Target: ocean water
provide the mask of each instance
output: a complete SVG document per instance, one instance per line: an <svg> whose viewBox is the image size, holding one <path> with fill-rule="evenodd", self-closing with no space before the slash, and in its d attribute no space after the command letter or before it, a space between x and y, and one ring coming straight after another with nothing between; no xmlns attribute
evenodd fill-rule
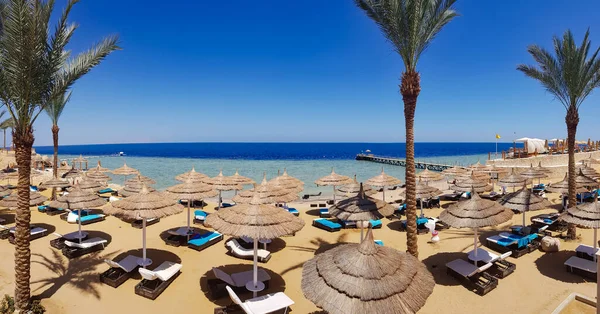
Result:
<svg viewBox="0 0 600 314"><path fill-rule="evenodd" d="M288 174L305 182L304 194L321 192L325 195L331 195L332 187L318 187L314 184L315 180L330 173L333 166L337 173L349 176L355 175L360 182L380 173L382 166L388 174L404 180L404 167L387 165L364 161L355 161L356 154L369 150L375 155L392 156L401 158L405 156L404 143L215 143L157 143L155 144L122 144L59 146L59 156L61 160L70 160L81 155L87 158L91 168L101 161L102 166L112 169L120 167L126 162L129 166L140 170L143 175L151 177L157 181L155 188L162 189L178 183L174 177L195 167L196 171L215 177L221 169L225 175L233 175L237 169L240 174L251 178L259 183L265 173L269 180L286 167ZM495 152L495 143L415 143L416 160L448 164L468 165L478 161L485 162L488 152ZM44 155L52 155L53 147L36 147L37 152ZM499 151L511 147L513 143L498 143ZM113 183L122 184L125 179L121 176L113 176ZM116 156L120 152L124 152L126 156ZM224 193L224 198L228 197L230 193Z"/></svg>

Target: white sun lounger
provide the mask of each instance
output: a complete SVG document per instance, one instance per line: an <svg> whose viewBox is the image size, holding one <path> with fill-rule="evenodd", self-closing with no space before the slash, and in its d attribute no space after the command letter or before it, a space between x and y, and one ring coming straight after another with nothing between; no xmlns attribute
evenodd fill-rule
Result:
<svg viewBox="0 0 600 314"><path fill-rule="evenodd" d="M468 278L473 276L488 269L492 266L492 263L488 263L480 267L478 267L462 259L456 259L446 264L446 266L462 276Z"/></svg>
<svg viewBox="0 0 600 314"><path fill-rule="evenodd" d="M581 258L576 256L571 256L564 264L569 272L571 272L594 279L596 279L597 267L597 262Z"/></svg>
<svg viewBox="0 0 600 314"><path fill-rule="evenodd" d="M35 237L45 233L47 230L47 229L39 227L35 227L30 230L30 235L31 237ZM16 229L14 228L16 227L12 227L11 229L10 227L10 233L14 234Z"/></svg>
<svg viewBox="0 0 600 314"><path fill-rule="evenodd" d="M134 271L139 265L137 264L138 256L129 255L124 258L118 261L108 259L104 259L105 263L111 267L109 269L100 275L100 281L112 287L116 288L130 278Z"/></svg>
<svg viewBox="0 0 600 314"><path fill-rule="evenodd" d="M153 270L149 270L144 268L139 268L139 272L142 277L147 280L152 280L159 279L162 281L167 281L176 274L182 269L182 265L174 262L165 261L160 265Z"/></svg>
<svg viewBox="0 0 600 314"><path fill-rule="evenodd" d="M253 281L253 271L249 271L234 273L230 275L221 270L217 268L212 269L216 277L229 285L235 287L244 287L249 282ZM265 282L270 280L271 278L267 272L263 268L258 268L257 276L257 280L261 282Z"/></svg>
<svg viewBox="0 0 600 314"><path fill-rule="evenodd" d="M132 255L128 255L128 256L124 258L117 262L117 261L112 260L108 259L104 259L104 262L110 266L112 268L119 268L128 273L132 272L135 268L139 266L137 263L139 257Z"/></svg>
<svg viewBox="0 0 600 314"><path fill-rule="evenodd" d="M510 245L515 244L519 241L516 239L511 239L498 235L487 237L486 240L497 244L499 240L505 241L510 240L512 241L502 246L506 246Z"/></svg>
<svg viewBox="0 0 600 314"><path fill-rule="evenodd" d="M590 246L582 244L578 246L575 251L579 253L583 253L589 255L589 256L593 256L597 253L596 252L600 250L599 248L596 248L595 252L594 249L592 246Z"/></svg>
<svg viewBox="0 0 600 314"><path fill-rule="evenodd" d="M139 272L143 278L143 280L135 286L135 293L144 297L154 300L179 276L182 265L174 262L165 261L153 270L149 270L144 268L139 268ZM159 280L160 284L155 284L155 280Z"/></svg>
<svg viewBox="0 0 600 314"><path fill-rule="evenodd" d="M242 302L232 289L228 285L226 288L229 294L232 301L241 307L244 312L248 314L265 314L270 313L284 309L286 314L289 307L295 302L282 292L278 292L255 298L249 299L244 302Z"/></svg>
<svg viewBox="0 0 600 314"><path fill-rule="evenodd" d="M76 248L85 249L100 245L104 246L108 241L106 239L102 239L102 238L97 237L95 238L87 239L82 241L81 243L67 240L65 241L65 245L72 248Z"/></svg>
<svg viewBox="0 0 600 314"><path fill-rule="evenodd" d="M226 246L234 256L244 259L253 259L254 253L253 249L246 249L240 245L236 239L230 239L226 244ZM262 249L258 249L257 252L258 260L262 262L266 262L270 259L271 255L269 251Z"/></svg>

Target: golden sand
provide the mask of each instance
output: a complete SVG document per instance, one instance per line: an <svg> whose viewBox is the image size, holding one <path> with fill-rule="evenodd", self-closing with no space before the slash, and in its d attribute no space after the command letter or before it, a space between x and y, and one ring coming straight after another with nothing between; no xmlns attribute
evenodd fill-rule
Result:
<svg viewBox="0 0 600 314"><path fill-rule="evenodd" d="M50 313L213 313L214 307L231 304L230 299L208 300L206 284L207 278L213 278L211 268L225 265L228 272L251 269L251 261L241 260L226 254L223 241L200 252L184 247L169 247L161 239L161 233L168 229L185 225L187 220L186 212L162 219L160 223L147 227L147 242L150 256L156 266L164 260L179 261L183 264L182 274L154 302L134 294L134 287L140 280L139 275L115 289L99 283L98 275L109 268L102 260L132 253L141 254L142 231L114 217L109 217L103 222L84 226L84 230L91 231L91 236L106 236L111 242L105 250L69 261L58 251L49 246L52 235L32 241L31 287L33 295L37 295ZM498 287L483 297L468 290L447 274L444 265L454 259L462 257L473 247L473 231L465 229L449 229L440 232L441 242L434 244L429 243L430 234L419 235L419 256L434 276L437 285L420 313L550 313L572 292L594 297L596 284L566 271L562 263L574 254L574 250L579 243L592 244L592 230L578 229L581 238L572 242L561 241L561 252L546 254L540 251L533 252L517 259L509 258L517 267L515 272L506 278L500 279ZM309 313L317 311L317 307L304 297L300 287L302 263L338 242L359 242L360 230L352 229L331 233L314 227L310 224L319 212L315 209L310 209L308 204L291 204L301 212L300 216L307 225L293 237L284 237L273 242L270 247L273 255L268 263L259 265L268 270L272 278L268 292L284 292L296 302L291 308L293 313ZM14 287L14 271L13 246L6 240L0 242L0 294L12 294ZM382 228L374 231L375 238L383 240L385 245L403 251L407 250L405 233L398 230L399 221L384 219ZM49 216L33 209L32 223L47 224L51 231L66 233L77 230L77 226L63 221L57 216ZM480 240L522 221L521 215L515 215L512 221L501 226L480 230ZM438 216L442 209L425 209L426 216ZM11 218L12 212L5 210L0 212L0 218ZM528 214L528 217L540 213L555 212L555 208ZM558 206L557 194L550 194L550 199ZM397 196L400 191L387 192L387 198ZM207 211L211 212L215 204L210 202ZM241 294L242 299L251 298L250 294Z"/></svg>

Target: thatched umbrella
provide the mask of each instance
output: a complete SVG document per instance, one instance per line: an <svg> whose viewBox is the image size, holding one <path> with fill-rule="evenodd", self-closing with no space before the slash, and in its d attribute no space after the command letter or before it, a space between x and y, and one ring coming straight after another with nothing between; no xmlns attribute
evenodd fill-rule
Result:
<svg viewBox="0 0 600 314"><path fill-rule="evenodd" d="M145 267L153 263L151 260L146 258L146 223L147 219L160 218L179 213L183 211L183 206L177 203L173 197L164 193L155 191L151 192L144 184L140 193L131 196L111 203L104 207L103 211L108 214L127 219L141 219L143 232L143 255L142 259L138 259L138 265Z"/></svg>
<svg viewBox="0 0 600 314"><path fill-rule="evenodd" d="M136 194L140 193L145 185L146 184L140 183L142 184L132 184L124 186L121 190L118 191L119 195L123 196L124 197L129 197L135 194ZM157 191L155 189L149 186L145 187L151 192Z"/></svg>
<svg viewBox="0 0 600 314"><path fill-rule="evenodd" d="M130 167L125 163L123 164L125 165L112 171L113 174L117 175L121 175L126 176L138 174L139 172L138 170Z"/></svg>
<svg viewBox="0 0 600 314"><path fill-rule="evenodd" d="M400 185L401 184L401 180L394 177L386 174L384 171L383 166L382 169L381 174L380 174L365 181L366 185L368 185L376 187L381 187L383 190L382 198L383 196L383 201L385 201L385 192L387 187L392 186Z"/></svg>
<svg viewBox="0 0 600 314"><path fill-rule="evenodd" d="M295 183L300 186L304 186L304 182L292 176L288 175L287 170L285 167L283 173L281 176L282 177L284 181L289 181ZM279 173L278 171L278 175L279 177Z"/></svg>
<svg viewBox="0 0 600 314"><path fill-rule="evenodd" d="M498 167L497 168L495 164L490 165L492 166L487 166L482 172L490 175L490 178L492 182L492 191L494 191L495 187L495 183L494 178L494 176L497 181L499 179L501 174L502 175L508 173L508 169L506 168Z"/></svg>
<svg viewBox="0 0 600 314"><path fill-rule="evenodd" d="M332 206L329 210L331 215L341 220L348 221L354 221L358 222L361 232L361 241L363 237L363 222L367 222L371 220L378 220L393 214L396 208L388 203L365 195L362 183L360 183L358 193L353 197L342 200Z"/></svg>
<svg viewBox="0 0 600 314"><path fill-rule="evenodd" d="M40 184L40 187L49 188L63 188L68 187L71 185L68 181L59 179L54 177L54 178L51 179Z"/></svg>
<svg viewBox="0 0 600 314"><path fill-rule="evenodd" d="M564 179L561 181L554 183L552 183L546 187L546 191L554 193L559 193L564 196L566 194L568 194L569 185L568 178L568 173L566 173ZM587 191L587 189L583 186L577 183L577 180L576 182L576 193L582 193ZM563 201L563 209L567 209L567 202L566 204L563 199Z"/></svg>
<svg viewBox="0 0 600 314"><path fill-rule="evenodd" d="M473 171L481 171L485 169L486 167L486 165L481 164L479 160L477 160L479 161L475 164L470 165L468 168Z"/></svg>
<svg viewBox="0 0 600 314"><path fill-rule="evenodd" d="M332 171L329 175L322 177L315 181L315 184L317 184L317 186L332 186L333 188L333 201L335 205L336 200L335 189L336 191L336 186L338 186L352 183L352 179L349 177L335 173L334 169L332 167Z"/></svg>
<svg viewBox="0 0 600 314"><path fill-rule="evenodd" d="M472 191L472 196L470 200L460 201L451 205L446 209L440 213L439 219L450 226L457 228L470 228L474 229L474 261L478 261L477 256L477 251L478 235L477 237L478 228L498 225L510 220L513 215L512 210L501 205L497 202L481 198L476 191Z"/></svg>
<svg viewBox="0 0 600 314"><path fill-rule="evenodd" d="M242 176L239 174L237 168L236 171L234 175L230 176L230 177L232 180L240 185L248 185L253 184L256 182L248 177ZM237 191L236 189L236 193L237 195Z"/></svg>
<svg viewBox="0 0 600 314"><path fill-rule="evenodd" d="M303 220L286 211L272 205L262 204L258 190L249 204L239 204L235 206L224 208L208 216L205 221L205 225L212 227L220 233L236 237L249 237L253 239L254 256L253 261L253 277L254 295L264 287L257 279L257 260L258 240L272 239L287 235L293 234L301 229L305 224Z"/></svg>
<svg viewBox="0 0 600 314"><path fill-rule="evenodd" d="M166 189L166 193L171 195L179 199L183 199L188 201L187 212L187 220L188 234L190 229L190 208L192 203L196 200L203 200L204 198L216 196L218 193L211 186L201 182L193 182L190 176L187 180L183 183L175 185Z"/></svg>
<svg viewBox="0 0 600 314"><path fill-rule="evenodd" d="M112 180L112 178L105 174L101 170L97 170L97 168L92 168L94 169L90 170L86 173L86 177L90 180L98 182L105 183Z"/></svg>
<svg viewBox="0 0 600 314"><path fill-rule="evenodd" d="M303 189L303 185L300 185L295 182L288 180L282 178L284 177L278 176L268 181L268 184L274 187L280 188L285 190L289 192L290 193L296 193L296 194L302 191Z"/></svg>
<svg viewBox="0 0 600 314"><path fill-rule="evenodd" d="M585 175L584 174L582 169L579 169L579 172L575 179L577 185L579 185L585 187L598 187L599 183L595 180Z"/></svg>
<svg viewBox="0 0 600 314"><path fill-rule="evenodd" d="M186 182L189 179L193 181L194 182L202 182L206 181L210 178L206 175L195 171L195 167L192 167L191 171L177 175L175 179L182 182Z"/></svg>
<svg viewBox="0 0 600 314"><path fill-rule="evenodd" d="M593 158L591 153L590 156L588 158L584 159L583 159L579 162L585 165L600 164L600 160L596 159Z"/></svg>
<svg viewBox="0 0 600 314"><path fill-rule="evenodd" d="M583 175L593 179L597 179L600 175L596 170L584 164L585 165L578 165L576 168L577 173L578 172L580 171L584 174Z"/></svg>
<svg viewBox="0 0 600 314"><path fill-rule="evenodd" d="M218 206L217 209L221 209L222 199L222 191L238 191L243 189L242 185L239 184L230 177L223 176L222 170L221 169L219 175L213 178L206 179L205 182L210 185L219 192Z"/></svg>
<svg viewBox="0 0 600 314"><path fill-rule="evenodd" d="M492 191L492 186L483 180L478 180L472 173L471 177L461 180L457 181L455 184L450 186L450 189L460 192L470 192L473 190L478 193L487 192Z"/></svg>
<svg viewBox="0 0 600 314"><path fill-rule="evenodd" d="M78 238L80 242L85 237L82 233L81 229L81 225L82 209L98 208L104 205L108 202L96 194L85 190L83 190L76 186L74 190L71 191L67 194L60 197L56 200L49 203L49 206L53 208L61 208L67 210L78 210Z"/></svg>
<svg viewBox="0 0 600 314"><path fill-rule="evenodd" d="M4 186L0 186L0 197L4 197L9 195L13 192L10 189Z"/></svg>
<svg viewBox="0 0 600 314"><path fill-rule="evenodd" d="M420 201L421 217L425 216L424 215L423 210L423 201L437 196L443 194L443 192L436 188L431 186L426 185L421 183L421 179L417 183L415 192L416 194L416 198L421 200ZM406 196L406 192L403 192L402 195Z"/></svg>
<svg viewBox="0 0 600 314"><path fill-rule="evenodd" d="M530 190L526 188L526 184L524 182L523 188L516 192L511 193L504 196L499 202L502 205L513 210L521 212L523 217L523 227L527 226L526 225L526 211L533 211L543 209L548 207L552 204L549 201L535 194Z"/></svg>
<svg viewBox="0 0 600 314"><path fill-rule="evenodd" d="M515 187L521 186L529 181L528 178L524 177L517 173L516 173L514 168L512 168L510 174L498 180L499 184L505 187L513 187L513 193L515 189Z"/></svg>
<svg viewBox="0 0 600 314"><path fill-rule="evenodd" d="M451 176L462 174L463 174L469 171L468 170L462 167L456 166L452 166L454 167L448 168L443 170L442 173L443 174Z"/></svg>
<svg viewBox="0 0 600 314"><path fill-rule="evenodd" d="M255 201L260 200L261 205L262 204L287 203L295 200L298 198L298 194L295 192L290 193L290 191L271 185L270 185L266 179L266 173L261 184L249 190L242 191L235 196L231 199L237 203L248 204L253 200ZM258 194L258 198L254 197Z"/></svg>
<svg viewBox="0 0 600 314"><path fill-rule="evenodd" d="M549 176L545 173L540 171L533 167L533 164L530 164L530 168L520 173L521 176L531 179L533 179L537 178L538 180L538 184L540 184L541 180L541 178L545 178ZM533 189L533 182L532 184L532 191Z"/></svg>
<svg viewBox="0 0 600 314"><path fill-rule="evenodd" d="M431 171L427 169L425 169L417 174L418 178L419 176L427 185L429 182L430 181L438 181L443 179L443 177L441 174Z"/></svg>
<svg viewBox="0 0 600 314"><path fill-rule="evenodd" d="M537 170L539 172L547 174L551 173L552 171L551 169L544 167L541 165L541 160L538 164L538 166L534 169Z"/></svg>
<svg viewBox="0 0 600 314"><path fill-rule="evenodd" d="M360 244L343 244L317 255L305 263L303 267L301 286L305 297L328 313L335 314L360 313L415 313L425 304L435 285L433 277L424 264L411 255L388 247L375 245L371 228L365 238Z"/></svg>
<svg viewBox="0 0 600 314"><path fill-rule="evenodd" d="M126 180L124 183L124 185L139 185L143 183L143 184L150 185L156 184L156 181L148 177L138 174L137 176L131 179Z"/></svg>
<svg viewBox="0 0 600 314"><path fill-rule="evenodd" d="M96 181L90 179L86 177L84 177L84 179L80 181L73 187L67 190L71 191L75 189L80 189L90 193L96 193L100 190L106 188L106 185Z"/></svg>
<svg viewBox="0 0 600 314"><path fill-rule="evenodd" d="M594 252L596 252L597 244L598 244L597 237L597 229L600 228L600 204L595 202L593 203L587 203L578 205L567 209L565 214L561 215L558 220L560 220L577 225L581 227L594 229L594 238L593 242ZM596 254L592 254L594 255L594 261L596 261Z"/></svg>
<svg viewBox="0 0 600 314"><path fill-rule="evenodd" d="M457 181L461 181L473 178L477 180L484 181L488 181L490 178L488 174L481 171L476 171L470 170L465 173L455 175L454 177Z"/></svg>
<svg viewBox="0 0 600 314"><path fill-rule="evenodd" d="M63 174L62 177L63 178L76 180L74 179L80 177L83 175L83 172L78 169L75 168L73 163L73 165L72 168L68 171Z"/></svg>
<svg viewBox="0 0 600 314"><path fill-rule="evenodd" d="M17 201L19 196L15 193L11 195L9 190L10 195L0 200L0 207L11 208L17 208L18 206ZM30 197L29 206L35 206L43 204L44 202L48 200L48 198L44 196L37 192L30 192ZM2 193L6 193L6 191Z"/></svg>
<svg viewBox="0 0 600 314"><path fill-rule="evenodd" d="M356 175L354 175L353 183L345 185L343 185L336 189L336 194L343 197L348 197L358 194L362 186L365 195L369 196L373 195L377 193L377 191L372 188L372 187L366 184L359 183L356 178Z"/></svg>
<svg viewBox="0 0 600 314"><path fill-rule="evenodd" d="M100 161L98 161L96 167L89 169L90 170L96 171L100 172L105 173L111 172L111 170L107 168L103 167L102 166Z"/></svg>

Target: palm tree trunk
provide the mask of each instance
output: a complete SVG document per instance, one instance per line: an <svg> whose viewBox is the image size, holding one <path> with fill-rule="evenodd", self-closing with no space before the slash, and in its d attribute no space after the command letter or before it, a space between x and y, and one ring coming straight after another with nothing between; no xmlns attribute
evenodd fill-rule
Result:
<svg viewBox="0 0 600 314"><path fill-rule="evenodd" d="M3 145L5 152L6 150L6 129L3 129L4 141L4 145Z"/></svg>
<svg viewBox="0 0 600 314"><path fill-rule="evenodd" d="M34 138L32 130L29 129L22 133L16 132L13 133L13 143L15 146L15 155L18 168L17 203L18 206L16 211L15 220L16 227L15 234L15 306L17 311L24 310L29 306L30 296L30 260L31 256L30 245L30 225L31 213L29 208L30 190L31 154Z"/></svg>
<svg viewBox="0 0 600 314"><path fill-rule="evenodd" d="M400 90L403 97L406 135L406 166L405 170L406 190L406 196L407 236L407 250L409 254L418 257L417 226L417 219L416 215L417 210L416 201L416 175L414 155L414 119L417 101L418 96L420 92L420 75L414 71L408 71L402 74Z"/></svg>
<svg viewBox="0 0 600 314"><path fill-rule="evenodd" d="M576 206L576 186L575 157L575 146L577 126L579 121L578 109L572 104L567 111L566 120L568 135L567 139L568 145L568 187L568 207ZM573 224L568 224L567 235L567 239L576 239L576 226Z"/></svg>
<svg viewBox="0 0 600 314"><path fill-rule="evenodd" d="M53 177L57 179L58 171L58 141L59 127L55 124L54 124L51 129L52 129L53 141L54 148L53 165ZM51 198L52 200L56 200L56 189L52 187L52 193Z"/></svg>

